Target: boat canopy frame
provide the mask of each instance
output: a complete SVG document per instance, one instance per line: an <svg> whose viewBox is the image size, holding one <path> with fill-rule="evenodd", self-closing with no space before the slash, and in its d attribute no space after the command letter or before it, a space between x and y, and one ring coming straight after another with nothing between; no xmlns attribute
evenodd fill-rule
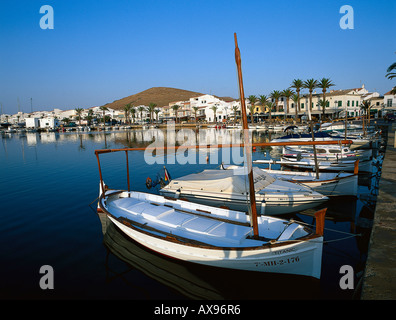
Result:
<svg viewBox="0 0 396 320"><path fill-rule="evenodd" d="M278 146L295 145L319 145L344 144L348 145L354 142L351 140L337 140L333 141L306 141L284 142L274 142L252 143L231 144L205 145L176 146L152 147L123 148L107 149L101 149L95 150L95 154L98 162L99 175L100 179L101 191L104 195L105 191L99 155L101 154L119 152L125 152L126 158L126 168L127 180L128 192L131 191L130 188L129 160L128 153L134 151L157 150L177 150L178 148L189 149L205 149L228 148L232 148L239 147L237 148L251 147L249 148L258 147Z"/></svg>

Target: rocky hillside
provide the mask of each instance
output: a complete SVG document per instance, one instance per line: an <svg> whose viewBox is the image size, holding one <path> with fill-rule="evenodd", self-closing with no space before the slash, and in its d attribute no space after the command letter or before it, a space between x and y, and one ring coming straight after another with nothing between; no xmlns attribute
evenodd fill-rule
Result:
<svg viewBox="0 0 396 320"><path fill-rule="evenodd" d="M154 87L138 93L106 104L104 106L117 110L122 110L124 106L130 103L135 106L141 105L145 105L147 106L151 103L155 103L159 107L168 106L170 102L183 101L188 100L192 97L203 95L202 93L167 87ZM220 98L221 99L225 99L228 101L233 99L228 97Z"/></svg>

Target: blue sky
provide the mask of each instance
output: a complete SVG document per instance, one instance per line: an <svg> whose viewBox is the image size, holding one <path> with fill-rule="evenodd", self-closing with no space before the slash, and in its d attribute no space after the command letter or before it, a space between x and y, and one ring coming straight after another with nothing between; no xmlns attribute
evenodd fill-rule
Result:
<svg viewBox="0 0 396 320"><path fill-rule="evenodd" d="M365 0L345 1L332 0L300 1L294 0L264 1L205 0L195 1L142 1L0 0L0 100L4 113L17 113L19 101L21 111L30 112L30 98L33 98L33 110L41 110L85 108L104 104L156 86L171 87L238 98L233 33L237 33L242 60L245 95L269 94L273 90L285 90L295 78L303 79L329 77L336 85L334 89L356 88L365 83L366 89L384 94L396 83L385 78L386 68L396 60L396 2L388 0L369 1ZM39 23L42 16L39 12L41 5L51 5L54 10L54 30L41 30ZM354 11L354 30L342 30L338 22L343 15L339 11L342 5L351 5Z"/></svg>

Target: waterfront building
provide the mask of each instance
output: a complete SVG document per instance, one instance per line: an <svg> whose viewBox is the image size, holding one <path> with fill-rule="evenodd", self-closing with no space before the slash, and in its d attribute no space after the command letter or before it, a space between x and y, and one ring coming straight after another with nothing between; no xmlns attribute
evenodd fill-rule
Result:
<svg viewBox="0 0 396 320"><path fill-rule="evenodd" d="M396 94L391 94L391 91L390 91L384 94L384 104L385 112L395 112L396 110Z"/></svg>
<svg viewBox="0 0 396 320"><path fill-rule="evenodd" d="M39 118L34 117L30 117L25 119L25 127L28 129L38 129L40 126L39 122Z"/></svg>
<svg viewBox="0 0 396 320"><path fill-rule="evenodd" d="M363 101L379 97L381 95L377 92L369 92L363 84L360 88L345 89L339 90L331 90L325 94L326 101L325 112L325 116L333 119L345 116L345 112L347 112L349 117L354 117L359 116L363 113L360 107ZM272 112L272 117L294 117L296 105L290 98L289 103L289 113L286 114L286 98L281 96L278 102L279 112ZM320 103L323 99L323 93L318 89L312 93L312 107L311 115L319 120L323 114L323 108ZM299 119L303 116L308 116L309 98L309 94L302 94L300 98L300 109L298 112Z"/></svg>
<svg viewBox="0 0 396 320"><path fill-rule="evenodd" d="M45 117L47 118L43 118L39 119L40 128L43 129L55 129L59 127L60 125L60 124L59 120L53 117Z"/></svg>

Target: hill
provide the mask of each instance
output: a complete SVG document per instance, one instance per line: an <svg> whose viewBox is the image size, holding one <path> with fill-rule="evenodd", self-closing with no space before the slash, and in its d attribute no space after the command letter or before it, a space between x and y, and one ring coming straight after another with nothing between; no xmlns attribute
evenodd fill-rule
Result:
<svg viewBox="0 0 396 320"><path fill-rule="evenodd" d="M141 105L145 105L147 106L151 103L155 103L159 107L168 106L170 102L183 101L191 99L189 98L203 95L202 93L179 89L166 87L154 87L138 93L106 104L103 106L117 110L122 110L124 106L130 103L135 106ZM229 101L234 99L228 97L220 98Z"/></svg>
<svg viewBox="0 0 396 320"><path fill-rule="evenodd" d="M167 106L171 102L188 100L192 97L202 95L202 93L184 90L174 88L162 87L154 87L141 92L115 101L111 103L106 104L105 106L116 110L121 110L127 104L131 103L135 106L141 105L145 105L147 106L151 103L155 103L158 107Z"/></svg>

